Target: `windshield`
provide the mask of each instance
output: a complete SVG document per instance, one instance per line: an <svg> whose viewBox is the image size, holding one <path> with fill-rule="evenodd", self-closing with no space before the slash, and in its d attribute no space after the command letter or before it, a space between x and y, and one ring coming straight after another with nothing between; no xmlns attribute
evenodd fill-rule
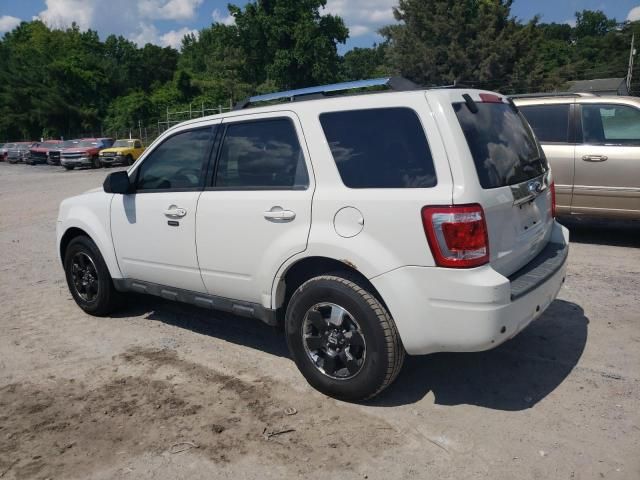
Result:
<svg viewBox="0 0 640 480"><path fill-rule="evenodd" d="M93 147L98 146L98 145L97 141L93 140L84 140L79 142L78 142L76 146L79 147Z"/></svg>
<svg viewBox="0 0 640 480"><path fill-rule="evenodd" d="M522 115L509 104L501 103L483 103L477 102L478 113L474 113L463 103L454 103L453 107L463 131L473 158L481 186L485 189L498 188L523 182L545 173L548 169L546 159L528 124Z"/></svg>
<svg viewBox="0 0 640 480"><path fill-rule="evenodd" d="M39 147L51 149L52 148L58 147L60 144L57 142L45 142L41 144L40 143Z"/></svg>
<svg viewBox="0 0 640 480"><path fill-rule="evenodd" d="M133 147L134 140L116 140L112 147Z"/></svg>

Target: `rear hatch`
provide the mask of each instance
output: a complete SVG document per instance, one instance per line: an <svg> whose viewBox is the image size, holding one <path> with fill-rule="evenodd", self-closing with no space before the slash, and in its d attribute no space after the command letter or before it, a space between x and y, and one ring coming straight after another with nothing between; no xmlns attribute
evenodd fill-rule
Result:
<svg viewBox="0 0 640 480"><path fill-rule="evenodd" d="M501 96L495 94L469 91L466 95L460 92L460 101L453 101L452 106L466 141L479 184L479 188L466 188L465 202L470 193L483 208L488 231L490 260L491 266L501 274L508 276L519 270L535 258L548 242L553 225L551 176L546 158L528 123L514 105Z"/></svg>

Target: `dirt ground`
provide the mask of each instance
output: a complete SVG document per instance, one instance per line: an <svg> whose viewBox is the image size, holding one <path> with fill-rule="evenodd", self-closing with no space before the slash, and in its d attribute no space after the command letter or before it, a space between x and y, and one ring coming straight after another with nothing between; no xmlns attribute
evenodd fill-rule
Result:
<svg viewBox="0 0 640 480"><path fill-rule="evenodd" d="M132 296L120 314L103 319L87 316L73 303L55 254L55 221L59 202L66 197L100 185L108 170L64 172L60 167L0 164L0 478L75 479L211 479L328 478L353 479L640 479L640 224L631 222L566 221L572 233L569 273L564 290L541 319L504 345L490 352L409 357L396 383L378 398L364 405L347 404L325 397L308 386L288 355L282 334L258 322L149 297Z"/></svg>

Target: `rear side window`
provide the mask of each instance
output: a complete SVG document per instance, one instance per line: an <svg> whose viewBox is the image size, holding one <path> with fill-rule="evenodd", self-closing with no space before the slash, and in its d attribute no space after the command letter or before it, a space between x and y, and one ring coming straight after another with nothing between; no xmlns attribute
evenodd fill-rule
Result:
<svg viewBox="0 0 640 480"><path fill-rule="evenodd" d="M424 131L416 113L408 108L383 108L326 113L320 114L320 121L344 185L351 188L423 188L436 186L437 181L433 161Z"/></svg>
<svg viewBox="0 0 640 480"><path fill-rule="evenodd" d="M623 105L589 104L582 104L582 127L584 143L589 144L636 145L640 145L640 110L635 108Z"/></svg>
<svg viewBox="0 0 640 480"><path fill-rule="evenodd" d="M453 107L463 131L473 158L480 183L484 189L498 188L523 182L545 173L548 168L544 155L524 118L508 104L500 103L477 103L478 113L472 113L465 103L454 103Z"/></svg>
<svg viewBox="0 0 640 480"><path fill-rule="evenodd" d="M281 189L306 188L309 183L304 157L293 123L289 119L283 118L229 124L222 145L214 186L232 189Z"/></svg>
<svg viewBox="0 0 640 480"><path fill-rule="evenodd" d="M547 105L523 106L519 108L529 123L541 143L568 143L569 125L569 104L558 104L556 105Z"/></svg>

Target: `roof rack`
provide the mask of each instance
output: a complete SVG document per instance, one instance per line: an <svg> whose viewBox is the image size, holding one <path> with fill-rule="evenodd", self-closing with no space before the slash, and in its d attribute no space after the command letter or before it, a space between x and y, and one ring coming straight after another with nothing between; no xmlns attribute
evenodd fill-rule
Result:
<svg viewBox="0 0 640 480"><path fill-rule="evenodd" d="M359 89L375 87L386 87L390 90L397 91L408 91L420 88L418 85L402 77L384 77L374 79L354 81L298 89L280 92L271 93L250 97L239 102L235 105L234 110L240 110L256 103L273 101L287 99L291 101L308 100L314 98L321 98L325 96L329 93L346 92Z"/></svg>
<svg viewBox="0 0 640 480"><path fill-rule="evenodd" d="M509 95L508 98L515 99L535 98L548 97L594 97L595 95L590 93L570 92L554 92L550 93L535 93L521 94Z"/></svg>

